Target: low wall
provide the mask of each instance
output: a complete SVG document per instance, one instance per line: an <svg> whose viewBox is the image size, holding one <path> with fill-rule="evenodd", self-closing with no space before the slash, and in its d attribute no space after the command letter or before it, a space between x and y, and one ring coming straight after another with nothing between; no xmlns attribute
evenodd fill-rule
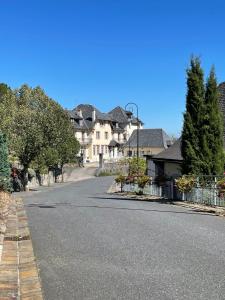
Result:
<svg viewBox="0 0 225 300"><path fill-rule="evenodd" d="M41 185L44 186L49 186L54 183L57 182L61 182L62 178L62 175L57 176L57 180L56 182L54 174L51 170L49 173L50 174L44 174L37 177L38 176L33 177L32 179L28 181L28 189L31 189Z"/></svg>

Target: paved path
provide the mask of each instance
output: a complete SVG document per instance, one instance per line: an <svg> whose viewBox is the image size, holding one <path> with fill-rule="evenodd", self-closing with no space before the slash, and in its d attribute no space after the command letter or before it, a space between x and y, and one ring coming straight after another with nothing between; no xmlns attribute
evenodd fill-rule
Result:
<svg viewBox="0 0 225 300"><path fill-rule="evenodd" d="M66 171L64 176L64 180L67 181L76 181L82 179L84 179L93 178L96 172L96 168L98 167L98 163L88 163L87 165L86 163L84 168L75 167L68 166L64 167L64 171Z"/></svg>
<svg viewBox="0 0 225 300"><path fill-rule="evenodd" d="M96 178L80 182L63 185L55 189L46 189L36 193L31 193L25 200L30 226L34 249L41 272L41 276L46 300L95 299L102 300L121 299L128 300L137 299L168 300L172 299L211 300L225 299L225 222L224 218L193 212L185 208L164 204L124 200L104 194L112 178Z"/></svg>

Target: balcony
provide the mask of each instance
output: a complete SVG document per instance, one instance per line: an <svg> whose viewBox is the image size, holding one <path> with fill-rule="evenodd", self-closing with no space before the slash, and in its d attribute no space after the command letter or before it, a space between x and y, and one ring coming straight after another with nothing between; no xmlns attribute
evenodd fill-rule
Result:
<svg viewBox="0 0 225 300"><path fill-rule="evenodd" d="M82 144L83 146L86 145L90 145L92 142L92 138L77 138L77 139L81 146Z"/></svg>

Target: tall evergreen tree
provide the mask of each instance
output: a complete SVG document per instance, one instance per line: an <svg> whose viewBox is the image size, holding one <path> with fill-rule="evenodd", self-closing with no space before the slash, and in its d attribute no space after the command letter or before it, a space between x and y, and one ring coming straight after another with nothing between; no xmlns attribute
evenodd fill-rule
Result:
<svg viewBox="0 0 225 300"><path fill-rule="evenodd" d="M2 83L0 83L0 101L1 99L1 98L5 95L10 91L11 91L10 87L6 84Z"/></svg>
<svg viewBox="0 0 225 300"><path fill-rule="evenodd" d="M184 174L198 174L201 172L202 158L200 146L199 135L199 129L202 125L204 102L205 89L204 84L204 75L201 66L199 58L192 57L191 60L190 67L187 71L187 84L186 107L186 111L184 115L184 123L182 132L181 149L183 160L182 170Z"/></svg>
<svg viewBox="0 0 225 300"><path fill-rule="evenodd" d="M201 134L202 144L202 157L203 155L202 164L202 174L222 174L224 169L224 164L223 141L223 125L221 113L219 108L217 82L214 67L210 70L210 74L206 84L205 102L204 109L204 116L202 130Z"/></svg>
<svg viewBox="0 0 225 300"><path fill-rule="evenodd" d="M10 191L11 187L10 182L10 172L11 174L10 167L8 157L8 149L5 135L3 135L0 131L0 190L3 191Z"/></svg>

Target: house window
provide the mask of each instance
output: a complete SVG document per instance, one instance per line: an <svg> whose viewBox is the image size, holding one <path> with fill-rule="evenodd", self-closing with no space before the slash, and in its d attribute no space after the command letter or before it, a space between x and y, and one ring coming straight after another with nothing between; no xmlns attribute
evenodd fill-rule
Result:
<svg viewBox="0 0 225 300"><path fill-rule="evenodd" d="M120 134L118 132L118 141L120 141Z"/></svg>
<svg viewBox="0 0 225 300"><path fill-rule="evenodd" d="M100 131L96 131L96 139L100 139Z"/></svg>
<svg viewBox="0 0 225 300"><path fill-rule="evenodd" d="M97 146L93 145L93 154L95 157L96 153L96 147Z"/></svg>
<svg viewBox="0 0 225 300"><path fill-rule="evenodd" d="M108 132L105 132L105 139L108 140Z"/></svg>
<svg viewBox="0 0 225 300"><path fill-rule="evenodd" d="M95 146L97 147L97 156L99 154L100 150L100 146L99 145Z"/></svg>
<svg viewBox="0 0 225 300"><path fill-rule="evenodd" d="M104 154L104 145L101 145L101 153Z"/></svg>
<svg viewBox="0 0 225 300"><path fill-rule="evenodd" d="M108 147L109 146L105 145L105 151L106 155L108 152Z"/></svg>
<svg viewBox="0 0 225 300"><path fill-rule="evenodd" d="M123 139L125 143L127 140L126 134L123 134Z"/></svg>

